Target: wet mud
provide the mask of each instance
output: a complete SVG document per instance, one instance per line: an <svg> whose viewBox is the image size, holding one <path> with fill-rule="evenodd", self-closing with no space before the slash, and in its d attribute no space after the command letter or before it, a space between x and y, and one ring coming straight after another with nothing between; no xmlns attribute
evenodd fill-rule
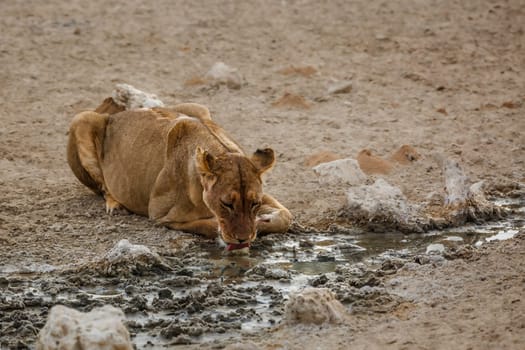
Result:
<svg viewBox="0 0 525 350"><path fill-rule="evenodd" d="M356 232L351 233L317 232L263 236L253 244L249 255L241 256L228 255L217 243L182 235L180 249L168 250L154 254L156 260L138 259L126 262L118 260L109 267L106 257L111 255L111 251L99 261L79 266L40 266L33 270L16 271L0 266L0 348L29 348L33 346L39 330L44 326L50 307L60 304L85 312L106 304L121 308L126 316L126 323L136 348L167 347L179 344L214 344L221 347L281 323L289 295L306 287L328 288L353 313L383 313L392 311L405 301L400 297L389 293L385 285L385 277L394 275L401 269L411 269L428 264L441 264L448 259L470 259L478 247L491 240L509 238L524 226L523 202L507 201L503 205L514 213L504 221L424 234L378 233Z"/></svg>

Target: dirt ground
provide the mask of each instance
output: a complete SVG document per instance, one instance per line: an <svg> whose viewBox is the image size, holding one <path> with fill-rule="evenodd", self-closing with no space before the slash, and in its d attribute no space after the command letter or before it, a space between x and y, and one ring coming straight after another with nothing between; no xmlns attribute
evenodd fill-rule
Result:
<svg viewBox="0 0 525 350"><path fill-rule="evenodd" d="M403 297L406 301L397 305L395 309L384 314L357 314L346 325L320 328L285 327L273 333L265 339L256 339L261 348L272 349L522 349L525 343L523 331L525 327L525 303L524 299L525 275L523 260L525 256L525 236L523 233L511 241L488 245L467 259L460 259L449 261L438 267L429 264L415 269L406 266L387 282L391 293Z"/></svg>
<svg viewBox="0 0 525 350"><path fill-rule="evenodd" d="M330 151L342 157L355 157L364 148L387 158L403 144L413 145L423 158L409 166L397 166L385 179L401 188L410 201L423 202L430 196L444 197L440 162L447 157L459 160L472 181L485 180L489 187L504 193L525 183L525 7L521 0L468 2L460 1L275 1L262 3L242 1L84 1L5 1L0 3L0 176L0 265L6 271L46 264L61 265L84 262L99 256L121 238L159 249L167 249L177 232L155 226L147 219L132 215L106 216L103 201L77 182L65 160L68 126L75 113L96 107L121 82L155 94L167 104L197 102L209 106L213 117L248 151L270 146L279 154L275 169L266 178L266 189L290 209L299 223L324 228L331 222L344 202L344 188L319 186L315 174L304 162L319 151ZM321 341L333 337L349 336L357 348L520 348L525 344L523 238L491 249L480 260L457 260L438 271L404 271L407 276L402 285L418 289L405 317L391 314L364 316L348 332L330 328L318 331ZM243 78L240 90L204 81L205 73L219 60L237 69ZM429 285L443 293L443 300L424 294ZM350 81L352 87L333 94L332 87ZM280 99L287 93L302 97L284 101ZM312 330L299 331L298 337L306 337ZM336 347L346 348L345 341Z"/></svg>

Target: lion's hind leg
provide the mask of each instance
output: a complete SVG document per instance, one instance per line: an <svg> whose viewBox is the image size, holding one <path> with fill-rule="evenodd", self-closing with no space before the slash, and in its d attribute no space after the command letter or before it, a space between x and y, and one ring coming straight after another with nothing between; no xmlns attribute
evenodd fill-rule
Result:
<svg viewBox="0 0 525 350"><path fill-rule="evenodd" d="M104 193L105 203L106 213L110 215L113 215L115 210L120 210L125 208L118 202L107 192Z"/></svg>
<svg viewBox="0 0 525 350"><path fill-rule="evenodd" d="M107 116L99 114L95 112L83 112L76 115L73 119L70 126L67 153L68 164L79 181L98 194L103 194L104 187L104 181L102 172L99 161L101 157L102 147L107 120Z"/></svg>
<svg viewBox="0 0 525 350"><path fill-rule="evenodd" d="M267 194L263 194L262 204L258 211L256 223L258 233L264 234L265 233L285 233L290 227L292 220L292 216L288 209L271 196Z"/></svg>
<svg viewBox="0 0 525 350"><path fill-rule="evenodd" d="M102 158L102 150L108 116L94 112L83 112L78 114L74 117L70 127L67 152L68 162L75 176L85 185L96 193L104 196L106 203L106 211L111 215L115 209L120 209L122 206L111 195L108 191L105 182L100 162Z"/></svg>

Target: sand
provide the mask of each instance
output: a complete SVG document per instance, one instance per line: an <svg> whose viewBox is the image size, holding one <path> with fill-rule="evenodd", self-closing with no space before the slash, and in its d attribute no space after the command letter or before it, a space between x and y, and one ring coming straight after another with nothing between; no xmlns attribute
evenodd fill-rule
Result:
<svg viewBox="0 0 525 350"><path fill-rule="evenodd" d="M422 158L405 165L396 164L385 179L400 188L410 201L419 202L443 197L442 161L449 158L459 161L472 181L484 180L491 191L505 195L520 189L525 179L525 8L522 1L416 1L394 2L370 1L273 1L265 3L238 1L111 1L5 1L0 4L0 122L0 264L18 266L37 264L67 265L75 255L86 262L102 254L122 238L152 247L166 247L177 233L156 227L145 218L132 215L106 216L103 201L80 184L68 168L65 157L68 125L75 113L97 107L120 82L157 95L165 103L195 102L207 105L218 122L249 152L261 147L272 147L278 156L275 168L265 179L265 188L291 210L298 223L322 229L335 220L344 200L345 187L320 187L311 166L311 156L324 152L354 159L363 148L387 160L403 145L411 145ZM379 348L519 348L525 341L523 320L517 310L524 314L523 281L523 240L508 245L513 251L512 269L508 259L507 245L490 251L489 257L439 269L430 282L428 275L409 271L409 286L433 282L436 288L447 290L447 282L465 291L458 297L449 294L444 306L430 307L427 299L408 307L416 315L392 322L393 314L364 317L349 336L358 348L368 342ZM205 75L217 61L236 69L241 78L240 86L209 81ZM484 280L472 282L472 270L477 275L494 265ZM336 337L338 329L325 330ZM497 301L487 313L487 303Z"/></svg>

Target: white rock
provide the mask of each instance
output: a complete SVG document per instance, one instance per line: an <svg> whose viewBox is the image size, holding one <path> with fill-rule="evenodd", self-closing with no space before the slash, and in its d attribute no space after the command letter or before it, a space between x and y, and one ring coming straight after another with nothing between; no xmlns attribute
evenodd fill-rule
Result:
<svg viewBox="0 0 525 350"><path fill-rule="evenodd" d="M497 234L490 237L487 237L485 240L488 242L498 240L500 241L510 239L514 237L514 236L520 232L518 230L510 229L507 230L503 230L498 232Z"/></svg>
<svg viewBox="0 0 525 350"><path fill-rule="evenodd" d="M160 257L155 253L154 253L147 247L143 245L137 245L131 244L127 239L122 239L113 247L106 253L104 259L111 263L117 263L121 261L130 259L133 260L138 258L142 256L148 256L154 259Z"/></svg>
<svg viewBox="0 0 525 350"><path fill-rule="evenodd" d="M371 185L364 185L350 188L347 192L347 199L348 209L358 211L370 220L377 219L384 219L390 221L395 221L403 223L407 222L415 213L416 209L413 205L409 204L406 198L398 187L392 186L383 179L379 178Z"/></svg>
<svg viewBox="0 0 525 350"><path fill-rule="evenodd" d="M64 350L83 349L116 350L124 350L133 349L129 333L123 323L125 319L124 313L119 309L109 305L94 309L91 312L85 313L60 305L56 305L51 310L46 323L39 333L36 345L36 350L43 350L60 349Z"/></svg>
<svg viewBox="0 0 525 350"><path fill-rule="evenodd" d="M312 324L335 323L341 323L348 320L348 313L346 308L336 299L334 294L329 289L323 288L307 288L301 292L291 295L289 300L285 307L285 322L288 324Z"/></svg>
<svg viewBox="0 0 525 350"><path fill-rule="evenodd" d="M445 188L446 194L444 203L446 208L450 210L450 216L452 221L456 224L460 224L466 221L474 221L474 222L491 218L501 217L503 210L487 200L484 193L483 187L483 181L472 184L457 162L453 160L448 159L444 161L443 170L445 177Z"/></svg>
<svg viewBox="0 0 525 350"><path fill-rule="evenodd" d="M354 159L346 158L324 163L322 163L312 168L318 177L318 180L321 185L333 185L344 184L353 186L363 184L366 180L367 176L363 172L359 166L358 162Z"/></svg>
<svg viewBox="0 0 525 350"><path fill-rule="evenodd" d="M352 82L350 81L342 81L336 83L332 85L328 88L328 94L337 94L350 93L352 89Z"/></svg>
<svg viewBox="0 0 525 350"><path fill-rule="evenodd" d="M133 86L126 84L117 84L115 89L112 94L112 98L115 103L126 108L126 110L142 108L146 108L161 107L165 105L163 103L156 95L152 94L146 93L133 87Z"/></svg>
<svg viewBox="0 0 525 350"><path fill-rule="evenodd" d="M248 342L243 342L235 344L231 344L225 347L224 350L260 350L260 348L254 343L250 341L246 341Z"/></svg>
<svg viewBox="0 0 525 350"><path fill-rule="evenodd" d="M442 254L445 250L445 246L443 244L439 243L435 243L427 246L426 251L427 254L432 253Z"/></svg>
<svg viewBox="0 0 525 350"><path fill-rule="evenodd" d="M462 237L458 236L449 236L443 239L446 241L457 242L461 242L465 240Z"/></svg>
<svg viewBox="0 0 525 350"><path fill-rule="evenodd" d="M445 188L446 194L445 201L445 205L461 205L465 203L468 197L469 191L469 178L465 175L458 162L450 159L446 159L443 166L444 170L445 182Z"/></svg>
<svg viewBox="0 0 525 350"><path fill-rule="evenodd" d="M240 89L242 81L242 77L236 68L231 67L222 62L216 62L206 74L205 78L213 81L220 84L226 84L229 88L234 89Z"/></svg>
<svg viewBox="0 0 525 350"><path fill-rule="evenodd" d="M93 264L87 264L84 268L97 270L107 275L114 275L134 273L140 274L154 270L170 271L171 269L162 259L157 253L151 251L148 247L141 245L137 245L131 244L127 239L121 240L113 247L98 261Z"/></svg>

